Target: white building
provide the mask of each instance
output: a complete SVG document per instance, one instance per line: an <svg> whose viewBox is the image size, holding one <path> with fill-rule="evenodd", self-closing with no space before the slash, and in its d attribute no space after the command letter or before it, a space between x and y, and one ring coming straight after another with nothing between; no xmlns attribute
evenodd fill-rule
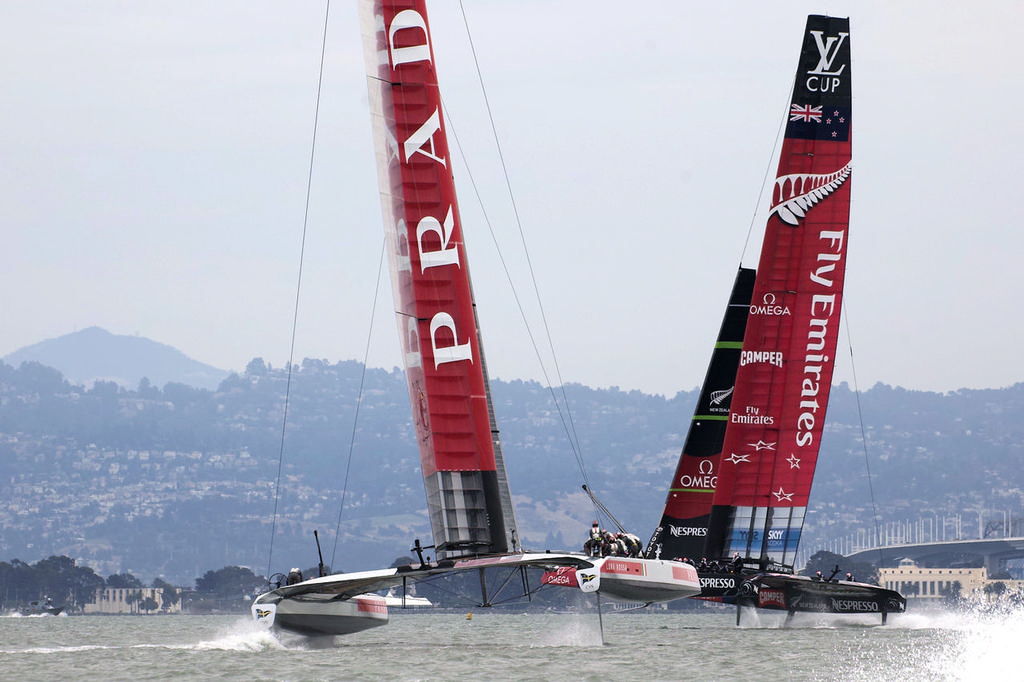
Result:
<svg viewBox="0 0 1024 682"><path fill-rule="evenodd" d="M989 580L986 568L922 568L910 559L903 559L896 568L879 568L879 579L882 586L899 592L910 600L938 602L947 597L963 597L986 602L989 597L985 588L1000 582L1005 589L1004 594L1021 593L1024 588L1024 581L1008 580ZM956 590L955 584L959 584L959 591Z"/></svg>
<svg viewBox="0 0 1024 682"><path fill-rule="evenodd" d="M164 608L164 588L143 587L131 588L107 588L96 589L92 601L84 605L83 612L87 614L120 614L155 613L159 611L169 613L181 613L180 599ZM157 605L157 609L148 612L140 608L147 599L152 599Z"/></svg>

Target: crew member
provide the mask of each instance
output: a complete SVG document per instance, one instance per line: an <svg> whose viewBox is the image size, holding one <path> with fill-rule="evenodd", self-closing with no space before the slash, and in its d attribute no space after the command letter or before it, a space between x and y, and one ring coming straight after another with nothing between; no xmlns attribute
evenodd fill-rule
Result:
<svg viewBox="0 0 1024 682"><path fill-rule="evenodd" d="M597 521L595 520L590 530L589 537L584 546L585 553L589 556L598 556L601 554L602 532Z"/></svg>
<svg viewBox="0 0 1024 682"><path fill-rule="evenodd" d="M624 543L626 547L626 552L627 556L636 558L641 556L642 548L642 544L639 537L631 533L622 533L618 536Z"/></svg>

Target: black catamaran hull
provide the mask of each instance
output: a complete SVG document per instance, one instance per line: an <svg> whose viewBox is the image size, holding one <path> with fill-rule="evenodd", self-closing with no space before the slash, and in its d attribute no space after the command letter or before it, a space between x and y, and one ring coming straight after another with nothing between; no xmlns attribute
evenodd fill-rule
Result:
<svg viewBox="0 0 1024 682"><path fill-rule="evenodd" d="M759 573L745 578L739 586L736 598L738 625L743 607L786 612L788 617L801 613L844 615L855 615L878 614L884 624L889 613L903 613L906 609L906 600L897 592L873 585L858 582L818 580L803 576L769 573Z"/></svg>

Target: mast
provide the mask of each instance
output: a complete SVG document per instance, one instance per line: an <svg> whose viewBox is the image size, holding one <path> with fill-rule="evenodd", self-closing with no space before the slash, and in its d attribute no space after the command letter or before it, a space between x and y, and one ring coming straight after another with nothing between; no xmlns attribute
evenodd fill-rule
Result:
<svg viewBox="0 0 1024 682"><path fill-rule="evenodd" d="M455 191L429 27L423 0L362 0L360 10L383 215L396 312L437 559L507 552L513 549L515 534L514 515L493 415Z"/></svg>
<svg viewBox="0 0 1024 682"><path fill-rule="evenodd" d="M730 408L755 276L754 269L739 268L720 330L679 460L670 485L661 521L649 541L645 553L646 558L667 560L687 558L695 560L703 555L719 464Z"/></svg>
<svg viewBox="0 0 1024 682"><path fill-rule="evenodd" d="M848 239L851 160L851 71L849 19L814 16L808 17L788 118L741 354L707 538L707 555L719 558L736 553L764 564L793 564L801 532L824 424L838 335Z"/></svg>

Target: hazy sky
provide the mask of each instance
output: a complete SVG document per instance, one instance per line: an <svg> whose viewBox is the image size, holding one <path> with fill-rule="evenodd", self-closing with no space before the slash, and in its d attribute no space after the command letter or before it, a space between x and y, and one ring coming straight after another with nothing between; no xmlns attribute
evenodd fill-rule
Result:
<svg viewBox="0 0 1024 682"><path fill-rule="evenodd" d="M860 388L880 382L925 390L1004 386L1024 380L1018 289L1024 242L1020 173L1024 87L1019 71L1024 5L1017 0L723 3L653 0L646 3L464 0L468 22L516 203L511 209L458 3L434 2L430 9L435 51L451 130L466 152L454 168L490 373L504 380L542 376L496 252L492 229L537 339L546 344L514 216L518 211L563 380L671 395L700 384L752 219L758 244L765 213L758 199L785 112L807 13L851 16L854 164L846 314ZM325 5L316 1L7 2L0 12L0 222L0 357L26 345L95 325L172 345L199 361L238 371L257 355L278 367L289 357ZM296 342L296 358L363 359L383 238L356 5L336 0L331 7ZM388 278L383 279L367 361L389 369L400 363ZM845 324L836 381L852 377Z"/></svg>

